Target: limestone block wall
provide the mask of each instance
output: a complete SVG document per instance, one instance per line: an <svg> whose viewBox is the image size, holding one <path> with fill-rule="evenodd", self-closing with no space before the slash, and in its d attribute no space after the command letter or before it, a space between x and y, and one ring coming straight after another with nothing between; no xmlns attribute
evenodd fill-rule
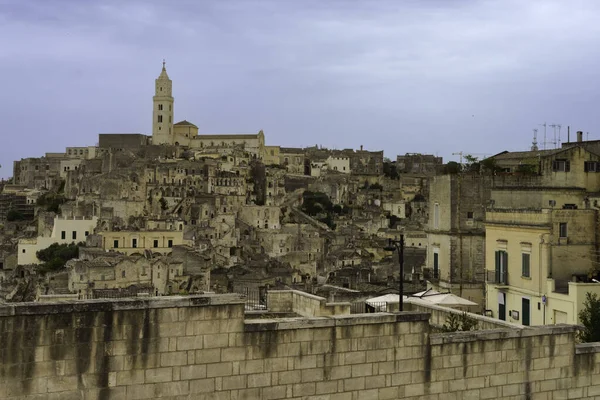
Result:
<svg viewBox="0 0 600 400"><path fill-rule="evenodd" d="M350 315L351 304L347 302L338 302L328 303L325 298L296 290L276 290L267 292L268 300L267 302L270 312L293 312L301 316L308 317L313 317L339 315Z"/></svg>
<svg viewBox="0 0 600 400"><path fill-rule="evenodd" d="M233 295L202 295L204 296L108 301L78 301L50 304L20 304L0 307L0 398L84 399L320 399L324 400L369 399L526 399L593 398L600 395L600 366L597 345L574 346L575 329L569 325L515 330L504 329L452 334L431 334L427 313L370 314L324 317L244 320L244 301Z"/></svg>

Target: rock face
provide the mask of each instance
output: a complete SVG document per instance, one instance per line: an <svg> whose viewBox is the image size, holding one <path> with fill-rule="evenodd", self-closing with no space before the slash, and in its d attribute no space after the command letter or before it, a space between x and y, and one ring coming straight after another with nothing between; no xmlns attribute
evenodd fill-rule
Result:
<svg viewBox="0 0 600 400"><path fill-rule="evenodd" d="M308 398L339 399L367 397L374 399L420 398L504 398L521 395L529 397L563 394L577 398L592 398L599 392L600 385L592 386L598 379L596 344L575 345L575 328L568 326L505 329L432 335L427 314L414 312L347 315L324 317L244 320L244 299L236 295L204 295L200 296L108 301L76 301L50 304L28 303L0 307L0 398L88 398L93 399L144 398Z"/></svg>

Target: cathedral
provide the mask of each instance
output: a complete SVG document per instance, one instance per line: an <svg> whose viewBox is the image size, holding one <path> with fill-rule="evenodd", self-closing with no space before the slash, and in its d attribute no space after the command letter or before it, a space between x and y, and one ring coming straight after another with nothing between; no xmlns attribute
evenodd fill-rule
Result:
<svg viewBox="0 0 600 400"><path fill-rule="evenodd" d="M155 82L155 94L153 98L152 144L167 144L184 146L194 150L207 149L218 149L236 147L242 148L256 157L262 158L265 150L265 138L262 130L255 134L198 134L198 127L192 123L185 120L174 123L174 98L172 94L172 82L167 73L164 60L162 70Z"/></svg>

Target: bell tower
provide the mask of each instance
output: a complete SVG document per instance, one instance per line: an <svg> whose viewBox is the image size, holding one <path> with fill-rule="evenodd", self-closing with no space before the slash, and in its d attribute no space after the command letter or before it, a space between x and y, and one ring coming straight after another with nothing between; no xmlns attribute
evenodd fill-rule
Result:
<svg viewBox="0 0 600 400"><path fill-rule="evenodd" d="M163 59L163 65L162 70L159 76L155 81L155 94L153 98L153 112L152 135L152 140L153 144L172 144L173 140L173 126L174 104L174 99L172 96L172 82L167 74L166 69L165 62Z"/></svg>

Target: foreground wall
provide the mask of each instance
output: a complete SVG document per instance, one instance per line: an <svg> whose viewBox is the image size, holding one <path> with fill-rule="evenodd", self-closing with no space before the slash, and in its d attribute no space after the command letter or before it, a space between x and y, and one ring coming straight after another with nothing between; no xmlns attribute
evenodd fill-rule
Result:
<svg viewBox="0 0 600 400"><path fill-rule="evenodd" d="M236 296L207 296L136 300L69 302L58 304L24 304L0 307L0 398L73 399L142 399L159 397L177 399L299 399L312 398L326 400L358 399L535 399L592 398L600 395L599 375L600 361L595 345L574 346L574 327L564 326L448 334L430 334L428 314L408 312L397 314L368 314L330 317L244 320L244 304Z"/></svg>

